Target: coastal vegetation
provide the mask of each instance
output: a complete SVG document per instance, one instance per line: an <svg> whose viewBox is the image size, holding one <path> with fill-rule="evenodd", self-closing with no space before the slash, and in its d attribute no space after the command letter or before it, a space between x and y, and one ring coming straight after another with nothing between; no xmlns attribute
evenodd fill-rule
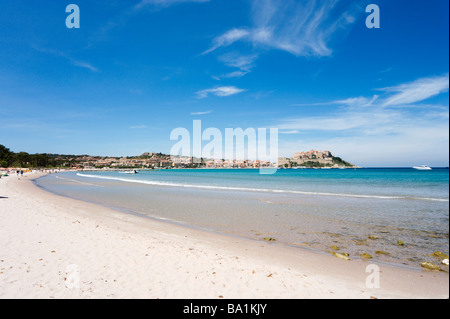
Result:
<svg viewBox="0 0 450 319"><path fill-rule="evenodd" d="M348 162L343 160L342 158L333 156L333 163L339 165L337 166L351 167L354 165Z"/></svg>
<svg viewBox="0 0 450 319"><path fill-rule="evenodd" d="M63 165L63 161L54 157L54 156L47 154L30 154L25 152L21 152L17 153L13 152L9 149L2 145L0 145L0 167L10 167L33 168L49 168L58 167Z"/></svg>

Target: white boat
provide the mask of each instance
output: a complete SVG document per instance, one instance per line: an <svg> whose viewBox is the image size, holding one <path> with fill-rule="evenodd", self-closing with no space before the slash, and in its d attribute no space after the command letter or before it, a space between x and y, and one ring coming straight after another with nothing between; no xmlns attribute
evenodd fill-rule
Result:
<svg viewBox="0 0 450 319"><path fill-rule="evenodd" d="M422 166L417 166L413 167L414 169L419 170L431 170L433 169L426 165L420 165Z"/></svg>

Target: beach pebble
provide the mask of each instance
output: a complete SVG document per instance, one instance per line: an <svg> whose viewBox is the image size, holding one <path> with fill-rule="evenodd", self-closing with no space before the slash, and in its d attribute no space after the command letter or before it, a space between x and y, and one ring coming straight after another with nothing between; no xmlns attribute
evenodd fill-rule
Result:
<svg viewBox="0 0 450 319"><path fill-rule="evenodd" d="M362 252L361 257L364 261L365 258L365 260L374 258L369 254L367 253L363 253Z"/></svg>
<svg viewBox="0 0 450 319"><path fill-rule="evenodd" d="M449 266L449 259L445 259L441 261L441 263L447 266Z"/></svg>
<svg viewBox="0 0 450 319"><path fill-rule="evenodd" d="M442 260L449 259L449 256L445 254L440 251L437 251L433 253L432 256L435 257L436 257Z"/></svg>
<svg viewBox="0 0 450 319"><path fill-rule="evenodd" d="M423 268L431 270L441 270L441 268L439 266L429 262L422 262L421 265Z"/></svg>
<svg viewBox="0 0 450 319"><path fill-rule="evenodd" d="M340 253L333 252L330 254L332 254L336 257L341 259L348 260L349 262L350 258L348 256L348 254L344 253L340 254Z"/></svg>

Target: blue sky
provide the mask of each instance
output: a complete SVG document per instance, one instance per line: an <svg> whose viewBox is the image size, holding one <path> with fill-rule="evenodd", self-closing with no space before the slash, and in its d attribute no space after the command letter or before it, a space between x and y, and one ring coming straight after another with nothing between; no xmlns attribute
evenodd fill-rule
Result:
<svg viewBox="0 0 450 319"><path fill-rule="evenodd" d="M222 0L131 0L11 1L0 0L0 143L14 151L121 156L153 151L168 153L175 142L169 140L171 131L178 127L192 128L193 120L202 120L202 128L279 128L279 154L289 157L295 152L313 149L330 150L336 155L361 166L409 166L421 164L448 166L449 150L449 37L448 0L429 1L377 0L366 1ZM378 4L381 14L381 28L367 29L365 7L371 3ZM65 8L72 2L80 7L80 29L67 29Z"/></svg>

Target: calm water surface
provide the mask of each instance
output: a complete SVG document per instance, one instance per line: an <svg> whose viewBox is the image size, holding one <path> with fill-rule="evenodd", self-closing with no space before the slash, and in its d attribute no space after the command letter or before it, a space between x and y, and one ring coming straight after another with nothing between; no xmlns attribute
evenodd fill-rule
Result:
<svg viewBox="0 0 450 319"><path fill-rule="evenodd" d="M38 179L35 183L51 192L100 204L128 212L217 232L236 235L257 240L267 237L274 237L277 243L313 249L322 252L330 252L332 246L337 246L340 252L346 252L356 259L364 252L370 254L375 262L384 262L420 268L420 261L438 262L428 255L440 250L448 255L449 247L449 169L434 169L430 171L417 171L409 168L391 169L347 169L343 170L285 169L271 175L261 175L258 170L247 169L229 170L164 170L142 171L134 175L117 172L73 172L54 174ZM398 245L400 239L405 245Z"/></svg>

